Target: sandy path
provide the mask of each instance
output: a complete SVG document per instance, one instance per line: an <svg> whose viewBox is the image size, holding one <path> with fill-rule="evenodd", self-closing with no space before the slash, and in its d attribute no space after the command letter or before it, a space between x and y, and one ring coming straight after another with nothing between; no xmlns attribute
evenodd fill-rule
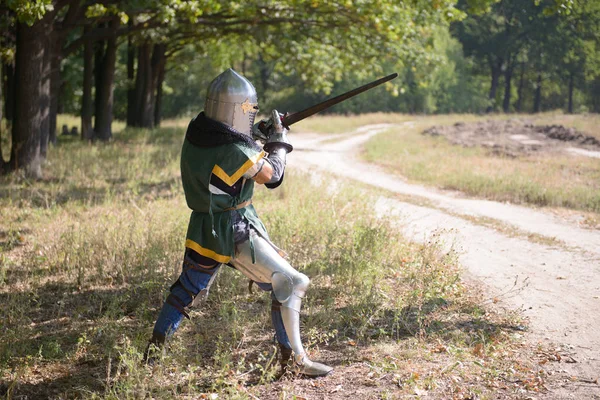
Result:
<svg viewBox="0 0 600 400"><path fill-rule="evenodd" d="M440 233L445 243L454 243L460 254L469 279L483 283L491 296L499 296L507 306L521 309L529 319L533 340L542 340L561 346L563 352L571 354L576 363L558 363L546 364L547 369L555 374L552 380L552 392L543 398L600 399L600 385L583 382L600 377L600 232L580 228L553 215L523 207L490 201L467 199L454 194L404 182L401 178L385 173L382 169L359 160L357 153L361 145L373 136L392 127L384 124L365 127L344 138L337 135L295 134L292 139L296 151L287 160L292 168L308 169L314 172L326 171L371 185L374 190L383 189L375 210L379 215L391 214L395 216L404 232L417 240L424 240L435 232ZM461 215L492 218L517 228L522 232L552 237L566 244L554 247L529 241L523 235L512 237L462 218ZM390 191L427 200L426 206L396 200L389 196ZM579 377L579 381L572 381L571 376Z"/></svg>

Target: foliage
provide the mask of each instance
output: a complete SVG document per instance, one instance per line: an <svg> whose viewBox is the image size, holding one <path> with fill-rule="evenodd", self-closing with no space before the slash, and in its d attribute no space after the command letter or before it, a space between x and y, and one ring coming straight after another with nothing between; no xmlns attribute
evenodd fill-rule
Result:
<svg viewBox="0 0 600 400"><path fill-rule="evenodd" d="M279 29L261 29L257 37L249 41L222 41L220 46L213 46L204 51L187 46L182 59L175 68L188 70L191 77L207 74L203 84L194 78L195 90L191 91L184 77L174 72L167 80L169 102L195 106L185 113L201 111L203 102L202 89L221 67L232 66L244 72L258 88L262 109L276 108L294 111L323 100L331 95L343 92L396 69L401 75L384 89L373 90L335 107L332 112L355 113L379 111L430 113L459 112L483 112L492 104L501 104L502 92L498 90L496 102L489 100L486 93L489 89L488 66L491 57L496 57L516 72L523 70L523 86L520 90L514 82L511 93L511 107L516 107L515 98L518 94L521 109L533 109L536 74L534 66L539 64L538 54L545 53L543 102L547 108L565 107L566 75L560 73L563 58L567 61L577 55L578 64L570 63L580 78L575 97L576 109L582 109L594 92L585 83L596 78L596 40L581 29L593 30L596 18L591 5L576 7L565 3L569 13L548 12L558 3L544 3L504 1L491 6L486 14L455 14L453 18L456 22L450 34L446 25L434 19L418 29L408 29L402 42L382 40L371 41L351 33L338 35L332 47L327 36L313 40L310 31L305 41L299 41L283 26ZM585 47L571 46L559 29L559 23L568 26L577 19L580 29L571 35ZM177 111L166 110L166 115L175 116ZM469 3L464 11L473 10L473 4ZM357 59L355 48L364 53ZM232 53L229 57L223 53L223 49ZM406 26L410 27L413 22L406 20ZM209 59L199 60L201 54Z"/></svg>
<svg viewBox="0 0 600 400"><path fill-rule="evenodd" d="M243 70L258 87L264 108L298 109L332 94L346 90L391 71L400 70L401 77L388 85L387 92L378 91L366 94L334 109L339 112L397 111L404 112L482 112L490 103L485 99L486 81L479 78L491 54L503 57L516 53L532 62L542 43L547 50L547 63L563 69L576 71L579 77L578 87L585 92L585 83L595 80L600 63L597 59L597 39L593 38L597 22L598 6L592 2L577 5L567 0L530 1L526 2L478 0L462 1L457 6L450 0L431 2L368 1L364 2L295 0L236 3L221 1L177 1L155 2L140 0L110 4L91 3L84 15L89 19L119 14L124 24L130 14L135 25L148 25L147 29L136 30L135 41L167 41L172 48L165 87L164 116L191 115L202 109L204 88L213 76L226 67L233 66ZM60 96L66 112L78 112L80 88L82 67L79 56L68 58L63 65L65 87ZM6 4L22 19L31 24L54 6L50 0L22 1L12 0ZM118 118L125 117L127 80L122 77L117 79L115 113ZM457 29L452 30L466 51L463 57L459 44L447 32L447 23L455 21ZM125 49L121 46L121 60L116 72L124 75Z"/></svg>
<svg viewBox="0 0 600 400"><path fill-rule="evenodd" d="M192 47L186 47L179 55L181 61L169 71L165 84L168 91L165 95L165 115L171 117L181 114L187 115L199 112L203 108L204 98L203 88L207 87L211 79L230 63L252 81L258 90L261 109L266 110L277 108L284 111L298 111L332 96L352 89L380 77L384 73L395 69L393 61L384 62L376 61L372 64L364 64L363 68L372 69L369 74L354 68L340 72L338 81L329 69L318 72L320 64L316 61L309 70L288 66L289 76L280 64L288 65L281 60L266 61L264 55L248 56L241 60L229 60L215 49L201 56ZM426 46L428 54L406 62L406 66L399 69L400 76L390 84L374 89L342 103L327 111L337 113L394 112L471 112L484 110L487 104L481 81L471 78L471 61L464 57L459 43L448 34L447 27L438 27L433 30ZM331 89L315 91L315 84L304 80L308 78L298 72L311 71L320 75L320 81L326 79ZM370 67L379 65L384 69L377 73ZM314 60L314 54L309 52L307 59Z"/></svg>
<svg viewBox="0 0 600 400"><path fill-rule="evenodd" d="M45 13L53 10L53 0L6 0L6 5L15 12L17 17L20 22L23 22L31 26L33 24L38 20L42 19Z"/></svg>
<svg viewBox="0 0 600 400"><path fill-rule="evenodd" d="M392 72L399 72L399 78L328 112L356 113L373 111L425 113L541 110L551 108L566 108L568 112L600 110L600 96L595 89L600 79L599 37L600 7L597 2L576 3L571 0L412 0L408 1L386 0L263 0L256 2L234 2L226 0L121 1L111 2L63 0L10 0L0 18L0 25L7 28L0 37L0 53L6 65L6 86L30 91L20 96L3 93L5 103L15 107L15 112L36 108L28 103L39 104L41 118L19 118L32 123L13 126L20 141L41 131L39 153L36 139L12 144L22 150L13 152L10 161L0 163L2 173L22 167L39 174L37 154L45 158L46 137L52 137L58 96L63 111L75 114L86 104L81 130L88 139L109 140L112 117L126 119L129 126L153 127L164 116L191 115L202 110L204 89L213 77L228 66L239 70L257 85L263 109L297 110ZM48 30L53 46L41 45L42 35L19 35L32 43L21 45L21 53L40 48L44 55L23 57L32 67L46 71L43 85L25 85L25 77L10 73L15 53L16 19L38 30ZM79 51L85 42L96 49L87 53ZM92 107L92 79L98 95ZM91 115L95 112L95 131L91 130ZM119 46L119 56L115 66L114 49ZM89 73L82 79L85 64ZM92 63L97 71L91 78ZM11 86L13 78L22 80Z"/></svg>
<svg viewBox="0 0 600 400"><path fill-rule="evenodd" d="M578 99L582 109L589 103L585 98L594 95L588 84L598 75L597 49L600 44L597 27L600 22L600 10L597 2L561 2L547 1L524 2L508 0L502 0L494 4L486 14L472 15L453 25L452 31L464 47L466 56L474 58L476 67L470 74L502 75L505 92L490 92L491 107L498 109L504 96L504 111L511 111L516 96L517 103L514 107L523 110L527 104L529 110L536 110L534 96L541 95L546 109L567 108L567 100L573 90L580 90L581 94ZM513 87L518 85L518 90L510 90L511 80L516 72L520 78ZM462 7L466 9L467 5L463 0Z"/></svg>

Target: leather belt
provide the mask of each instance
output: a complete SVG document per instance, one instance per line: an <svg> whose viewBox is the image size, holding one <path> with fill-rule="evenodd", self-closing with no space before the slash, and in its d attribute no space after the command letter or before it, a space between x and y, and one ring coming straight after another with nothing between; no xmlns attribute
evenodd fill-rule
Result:
<svg viewBox="0 0 600 400"><path fill-rule="evenodd" d="M237 206L224 209L224 211L238 210L246 207L252 204L252 200L251 199L237 205Z"/></svg>

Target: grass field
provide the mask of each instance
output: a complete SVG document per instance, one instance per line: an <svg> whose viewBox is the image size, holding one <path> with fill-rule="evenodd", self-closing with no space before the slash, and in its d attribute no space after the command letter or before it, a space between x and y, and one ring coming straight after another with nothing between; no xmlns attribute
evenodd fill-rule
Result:
<svg viewBox="0 0 600 400"><path fill-rule="evenodd" d="M444 189L459 191L469 195L488 199L540 206L561 207L600 214L600 161L594 158L539 153L514 157L495 154L482 147L464 147L451 144L443 137L427 136L420 134L430 126L484 120L489 117L451 116L415 117L413 125L394 128L371 139L365 146L364 157L369 161L385 166L389 171L401 175L411 181L423 183ZM546 114L539 116L523 116L538 125L559 124L576 127L586 133L600 137L597 127L600 120L599 116L570 116L555 114ZM591 214L587 217L596 221L595 215Z"/></svg>
<svg viewBox="0 0 600 400"><path fill-rule="evenodd" d="M249 293L243 276L225 267L203 308L192 313L192 321L185 321L161 363L152 369L141 364L141 355L168 287L179 272L188 213L179 180L178 163L183 130L176 121L159 130L125 130L116 134L112 143L91 145L69 137L60 137L58 146L50 149L44 180L32 182L17 174L0 179L0 394L8 398L78 398L103 399L144 398L276 398L398 398L429 395L434 398L524 398L543 389L544 375L537 365L539 350L524 344L520 316L500 310L462 283L455 253L443 253L434 233L426 246L409 242L389 226L373 218L369 210L370 199L347 186L328 194L326 188L307 183L307 176L290 173L280 190L257 190L255 204L276 243L288 251L291 263L313 279L302 316L303 336L311 357L334 365L337 371L326 379L306 380L289 376L273 383L275 349L268 312L270 299L266 293Z"/></svg>
<svg viewBox="0 0 600 400"><path fill-rule="evenodd" d="M293 133L296 131L320 133L347 133L360 127L365 125L389 123L399 123L413 119L413 116L403 114L381 113L368 113L370 114L353 115L349 116L343 115L316 115L302 121L291 127L291 138L293 138Z"/></svg>
<svg viewBox="0 0 600 400"><path fill-rule="evenodd" d="M503 119L520 118L529 121L535 125L562 125L575 128L586 134L600 138L600 114L578 114L570 115L557 112L548 112L537 114L490 114L482 115L468 114L432 115L416 115L381 113L373 113L357 115L315 115L293 126L299 130L320 133L346 133L365 125L387 123L398 123L408 121L423 121L425 125L446 124L450 124L458 121L467 122L474 122L487 119Z"/></svg>

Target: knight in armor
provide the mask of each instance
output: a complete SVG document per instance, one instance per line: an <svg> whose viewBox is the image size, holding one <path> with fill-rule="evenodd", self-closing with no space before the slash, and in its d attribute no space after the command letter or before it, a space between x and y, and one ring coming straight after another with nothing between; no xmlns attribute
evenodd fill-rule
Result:
<svg viewBox="0 0 600 400"><path fill-rule="evenodd" d="M282 257L282 253L270 240L265 227L259 218L252 204L252 196L255 183L264 185L271 189L279 186L283 180L287 154L293 150L281 121L281 115L274 109L265 125L269 127L269 135L259 132L253 121L258 111L256 90L248 80L229 68L213 80L207 91L205 109L190 122L182 148L181 161L181 176L187 204L192 211L187 231L182 273L171 288L155 324L152 337L145 355L146 359L152 359L152 352L163 347L166 340L175 333L184 318L189 318L188 311L200 298L206 295L217 272L223 264L233 267L257 284L261 289L271 292L271 315L276 338L280 349L281 364L284 371L290 364L295 372L309 377L323 376L332 371L331 367L310 360L305 353L300 336L300 306L309 284L309 278L296 270ZM262 150L253 137L263 138L265 142Z"/></svg>

